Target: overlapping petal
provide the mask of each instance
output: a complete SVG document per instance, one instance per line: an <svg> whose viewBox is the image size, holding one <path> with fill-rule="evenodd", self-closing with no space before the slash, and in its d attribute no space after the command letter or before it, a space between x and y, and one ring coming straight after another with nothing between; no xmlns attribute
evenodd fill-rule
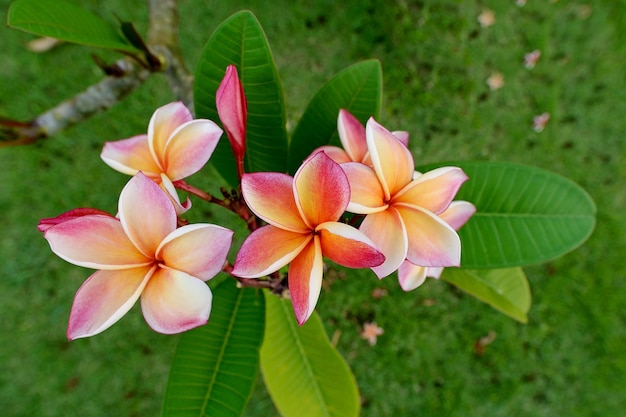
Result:
<svg viewBox="0 0 626 417"><path fill-rule="evenodd" d="M355 162L349 162L341 165L349 181L350 187L350 201L346 210L353 213L362 214L370 214L385 210L389 206L385 201L385 197L383 189L374 170L366 165Z"/></svg>
<svg viewBox="0 0 626 417"><path fill-rule="evenodd" d="M421 207L436 214L443 212L449 205L453 199L461 185L468 179L467 175L458 167L442 167L427 172L417 177L395 195L392 200L393 203L405 203Z"/></svg>
<svg viewBox="0 0 626 417"><path fill-rule="evenodd" d="M151 265L143 267L127 269L119 271L98 271L86 280L76 294L71 310L67 334L69 340L95 335L107 329L121 318L134 304L139 297L157 267Z"/></svg>
<svg viewBox="0 0 626 417"><path fill-rule="evenodd" d="M323 272L323 258L321 246L318 236L314 236L296 258L292 260L289 269L288 278L290 294L296 318L300 325L304 324L314 310L321 291Z"/></svg>
<svg viewBox="0 0 626 417"><path fill-rule="evenodd" d="M419 207L397 204L393 207L399 212L403 220L407 235L410 237L406 257L410 262L416 265L440 267L460 265L460 253L461 249L459 236L453 228L440 218L430 212Z"/></svg>
<svg viewBox="0 0 626 417"><path fill-rule="evenodd" d="M376 248L374 243L364 234L353 227L343 223L335 222L327 222L319 225L316 229L320 237L322 252L326 257L341 265L352 268L366 268L380 265L385 261L385 256Z"/></svg>
<svg viewBox="0 0 626 417"><path fill-rule="evenodd" d="M176 228L177 219L174 207L167 196L159 186L141 173L137 173L127 184L121 192L118 209L121 223L126 233L135 246L147 257L153 257L161 241Z"/></svg>
<svg viewBox="0 0 626 417"><path fill-rule="evenodd" d="M96 269L105 269L109 270L118 269L133 268L149 264L152 260L138 250L127 236L119 220L111 216L98 214L79 217L58 224L46 230L44 236L48 241L53 252L66 261L79 266Z"/></svg>
<svg viewBox="0 0 626 417"><path fill-rule="evenodd" d="M330 145L327 145L316 148L312 153L312 155L320 151L325 153L330 158L337 163L340 164L348 162L352 162L352 160L345 150L339 147Z"/></svg>
<svg viewBox="0 0 626 417"><path fill-rule="evenodd" d="M166 237L162 242L156 252L156 258L169 267L179 270L205 281L209 280L222 270L224 261L228 254L233 234L231 230L219 226L208 224L194 224L180 227Z"/></svg>
<svg viewBox="0 0 626 417"><path fill-rule="evenodd" d="M151 117L148 127L148 143L150 151L155 161L163 161L165 149L168 141L173 132L180 126L192 120L193 116L187 107L181 102L173 102L158 108Z"/></svg>
<svg viewBox="0 0 626 417"><path fill-rule="evenodd" d="M344 212L350 200L350 187L346 175L339 165L322 152L318 152L309 158L294 175L294 194L297 206L303 219L309 228L313 229L318 225L325 222L338 220Z"/></svg>
<svg viewBox="0 0 626 417"><path fill-rule="evenodd" d="M339 110L338 123L338 132L341 143L351 161L359 162L363 162L368 152L365 129L358 119L344 109Z"/></svg>
<svg viewBox="0 0 626 417"><path fill-rule="evenodd" d="M174 181L185 178L199 171L208 161L216 147L223 131L213 121L202 119L197 119L188 122L180 126L172 133L167 141L164 149L162 162L165 172L172 181Z"/></svg>
<svg viewBox="0 0 626 417"><path fill-rule="evenodd" d="M232 273L233 275L246 278L257 278L265 276L276 271L290 262L299 254L312 238L311 233L304 233L288 231L271 225L268 225L257 229L247 237L239 251L236 260Z"/></svg>
<svg viewBox="0 0 626 417"><path fill-rule="evenodd" d="M368 237L372 240L378 249L383 253L386 258L382 265L373 267L372 269L380 279L387 276L397 269L406 257L408 249L408 239L403 220L399 212L395 208L391 207L381 212L368 215L363 221L359 229Z"/></svg>
<svg viewBox="0 0 626 417"><path fill-rule="evenodd" d="M212 303L212 294L205 282L200 279L180 271L161 266L150 279L141 296L141 305L143 314L146 321L153 330L165 334L173 334L182 332L205 324L209 319Z"/></svg>
<svg viewBox="0 0 626 417"><path fill-rule="evenodd" d="M242 179L241 186L244 198L249 208L259 217L268 223L284 229L296 232L304 232L310 229L304 222L296 205L293 189L293 178L285 174L279 173L268 172L266 173L257 173L245 174Z"/></svg>
<svg viewBox="0 0 626 417"><path fill-rule="evenodd" d="M366 126L366 135L368 147L374 170L375 170L385 193L385 200L388 200L411 181L414 173L414 163L413 158L409 150L390 132L378 123L371 117Z"/></svg>
<svg viewBox="0 0 626 417"><path fill-rule="evenodd" d="M138 171L142 171L146 175L153 179L157 179L160 173L163 169L154 158L149 148L148 144L147 135L143 134L126 139L105 143L101 155L102 160L109 166L118 171L128 175L135 175Z"/></svg>
<svg viewBox="0 0 626 417"><path fill-rule="evenodd" d="M457 201L453 201L445 211L438 216L456 230L460 229L470 218L476 211L476 207L471 203L466 201L459 200Z"/></svg>
<svg viewBox="0 0 626 417"><path fill-rule="evenodd" d="M405 260L398 269L398 277L399 283L401 287L404 291L409 291L413 290L422 285L425 281L427 277L427 268L422 266L415 265L410 262Z"/></svg>

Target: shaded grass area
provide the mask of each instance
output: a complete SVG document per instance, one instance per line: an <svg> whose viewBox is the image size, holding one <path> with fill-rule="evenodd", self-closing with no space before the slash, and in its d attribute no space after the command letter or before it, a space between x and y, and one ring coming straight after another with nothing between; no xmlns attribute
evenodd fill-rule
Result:
<svg viewBox="0 0 626 417"><path fill-rule="evenodd" d="M282 76L291 128L312 96L327 78L357 60L375 57L383 61L385 94L381 123L411 132L411 148L418 164L447 160L507 160L535 165L572 178L590 192L598 206L598 227L589 241L577 251L547 264L525 268L534 294L529 325L518 324L444 283L432 280L416 291L403 294L393 276L379 282L372 273L331 269L318 308L328 332L354 371L363 397L363 416L413 415L480 416L620 415L626 406L625 381L626 310L624 253L626 249L624 209L626 102L623 92L626 52L623 33L625 10L615 2L532 2L521 8L510 2L402 1L352 2L340 5L328 0L300 6L283 0L268 6L262 2L181 2L182 40L189 67L193 67L208 36L219 22L242 7L254 11L265 29ZM107 113L29 148L0 149L0 251L3 260L0 272L0 403L4 416L42 415L135 416L158 415L170 361L177 339L150 332L137 307L113 327L97 337L68 343L64 335L72 297L89 272L69 265L52 255L35 227L38 220L79 206L96 207L114 212L119 191L128 179L105 166L98 157L103 142L142 133L154 108L173 99L164 79L157 76ZM32 36L1 28L0 115L25 120L101 78L89 55L92 51L112 60L116 56L67 44L39 56L22 48ZM84 2L110 21L114 12L135 23L145 33L147 18L145 10L118 1L104 3ZM246 413L251 416L277 414L260 381ZM363 322L376 321L385 331L373 348L358 336ZM225 214L197 203L191 220L216 221ZM189 182L208 189L216 188L215 177L202 172ZM545 111L552 115L543 133L532 130L533 117ZM476 17L488 7L495 12L495 25L482 29ZM539 49L543 56L531 71L523 66L524 53ZM484 81L494 72L503 74L503 88L491 91ZM491 332L496 338L479 355L474 344ZM0 19L5 20L8 1L0 0Z"/></svg>

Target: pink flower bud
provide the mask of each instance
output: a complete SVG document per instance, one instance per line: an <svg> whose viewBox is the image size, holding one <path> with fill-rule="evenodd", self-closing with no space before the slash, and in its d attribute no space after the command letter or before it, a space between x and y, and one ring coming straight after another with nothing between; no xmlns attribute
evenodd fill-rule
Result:
<svg viewBox="0 0 626 417"><path fill-rule="evenodd" d="M231 144L236 161L239 177L243 175L244 170L243 168L246 146L245 142L246 136L247 105L243 87L238 77L237 68L233 65L228 65L225 75L216 93L216 105L219 116Z"/></svg>

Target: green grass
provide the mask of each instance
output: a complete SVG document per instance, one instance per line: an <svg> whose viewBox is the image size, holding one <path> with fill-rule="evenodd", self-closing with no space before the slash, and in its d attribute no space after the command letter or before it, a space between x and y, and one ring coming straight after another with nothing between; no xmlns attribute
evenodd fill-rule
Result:
<svg viewBox="0 0 626 417"><path fill-rule="evenodd" d="M402 293L394 276L378 282L372 273L330 272L318 308L328 331L356 374L363 401L363 416L616 416L626 407L626 321L625 212L626 152L626 99L623 88L626 60L624 25L626 7L617 2L530 2L520 9L511 2L389 1L351 2L318 1L305 7L287 2L236 1L224 2L181 1L182 47L192 68L207 38L218 23L241 7L252 10L265 28L283 79L291 128L316 90L333 74L357 60L374 57L381 59L386 79L382 123L390 128L411 131L411 148L418 164L447 160L471 159L516 161L548 169L573 179L589 191L598 205L598 226L590 240L576 251L548 264L525 268L534 294L528 325L520 325L443 282L431 280L412 293ZM165 80L157 75L127 100L75 128L30 147L0 149L0 257L0 408L5 416L158 416L176 338L155 334L145 324L137 307L110 329L95 338L67 343L64 332L73 295L90 272L57 259L35 228L38 220L79 206L96 207L114 212L118 194L127 178L107 168L98 157L103 142L144 132L153 109L173 99ZM115 55L67 44L39 56L23 49L32 36L1 27L0 115L24 120L83 89L101 77L89 56L92 51L112 60ZM110 20L114 11L145 32L147 20L145 9L117 1L84 3ZM246 413L250 416L276 415L260 380ZM362 322L375 320L385 331L373 348L359 337ZM475 18L486 7L496 12L496 25L482 29ZM534 70L523 68L523 54L539 48L543 55ZM532 117L548 111L552 118L543 133L533 132ZM504 88L490 92L484 80L495 71L504 74ZM474 343L492 331L497 336L481 356L475 353ZM219 216L196 201L195 219ZM199 175L189 181L201 187L212 188L211 177ZM371 295L374 288L384 288L388 295L377 300ZM0 20L5 20L8 1L0 0Z"/></svg>

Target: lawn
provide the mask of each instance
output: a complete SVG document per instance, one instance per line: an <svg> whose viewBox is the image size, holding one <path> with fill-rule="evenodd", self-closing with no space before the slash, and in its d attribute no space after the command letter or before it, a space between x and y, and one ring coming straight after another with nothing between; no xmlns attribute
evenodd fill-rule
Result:
<svg viewBox="0 0 626 417"><path fill-rule="evenodd" d="M383 64L385 97L380 122L394 130L407 130L411 133L410 147L418 164L450 160L512 161L544 168L573 179L589 192L598 206L598 224L589 241L572 253L549 263L525 268L534 296L528 324L519 324L446 283L432 279L413 292L403 293L394 276L378 281L372 273L334 269L329 272L317 307L328 333L354 371L362 395L362 416L618 416L626 409L626 266L626 192L626 96L623 89L626 70L626 7L617 1L531 1L520 7L513 1L355 1L277 2L249 1L212 2L180 1L181 43L188 65L194 69L202 47L217 24L243 7L255 13L265 30L283 81L290 127L294 126L311 96L331 76L355 61L377 57ZM154 333L146 325L137 306L117 324L97 337L68 342L65 334L72 298L90 271L70 265L53 255L36 227L38 220L77 207L95 207L114 213L119 191L129 178L109 169L98 157L103 142L142 134L154 109L174 99L164 77L156 75L126 100L81 124L31 146L0 149L0 258L0 408L3 416L157 416L177 338ZM31 35L0 27L0 117L27 120L98 81L103 75L90 57L93 52L110 61L118 58L112 53L66 44L39 55L24 48ZM135 22L140 33L146 33L147 15L141 3L80 1L109 21L119 17ZM277 414L260 378L245 415L266 416ZM360 337L363 322L375 321L385 330L374 347ZM212 221L223 214L196 201L195 220ZM217 186L215 175L197 175L189 181L206 189ZM542 54L533 69L524 66L524 55L538 49ZM533 118L547 112L551 117L541 132L533 128ZM9 0L0 0L0 20L5 21Z"/></svg>

